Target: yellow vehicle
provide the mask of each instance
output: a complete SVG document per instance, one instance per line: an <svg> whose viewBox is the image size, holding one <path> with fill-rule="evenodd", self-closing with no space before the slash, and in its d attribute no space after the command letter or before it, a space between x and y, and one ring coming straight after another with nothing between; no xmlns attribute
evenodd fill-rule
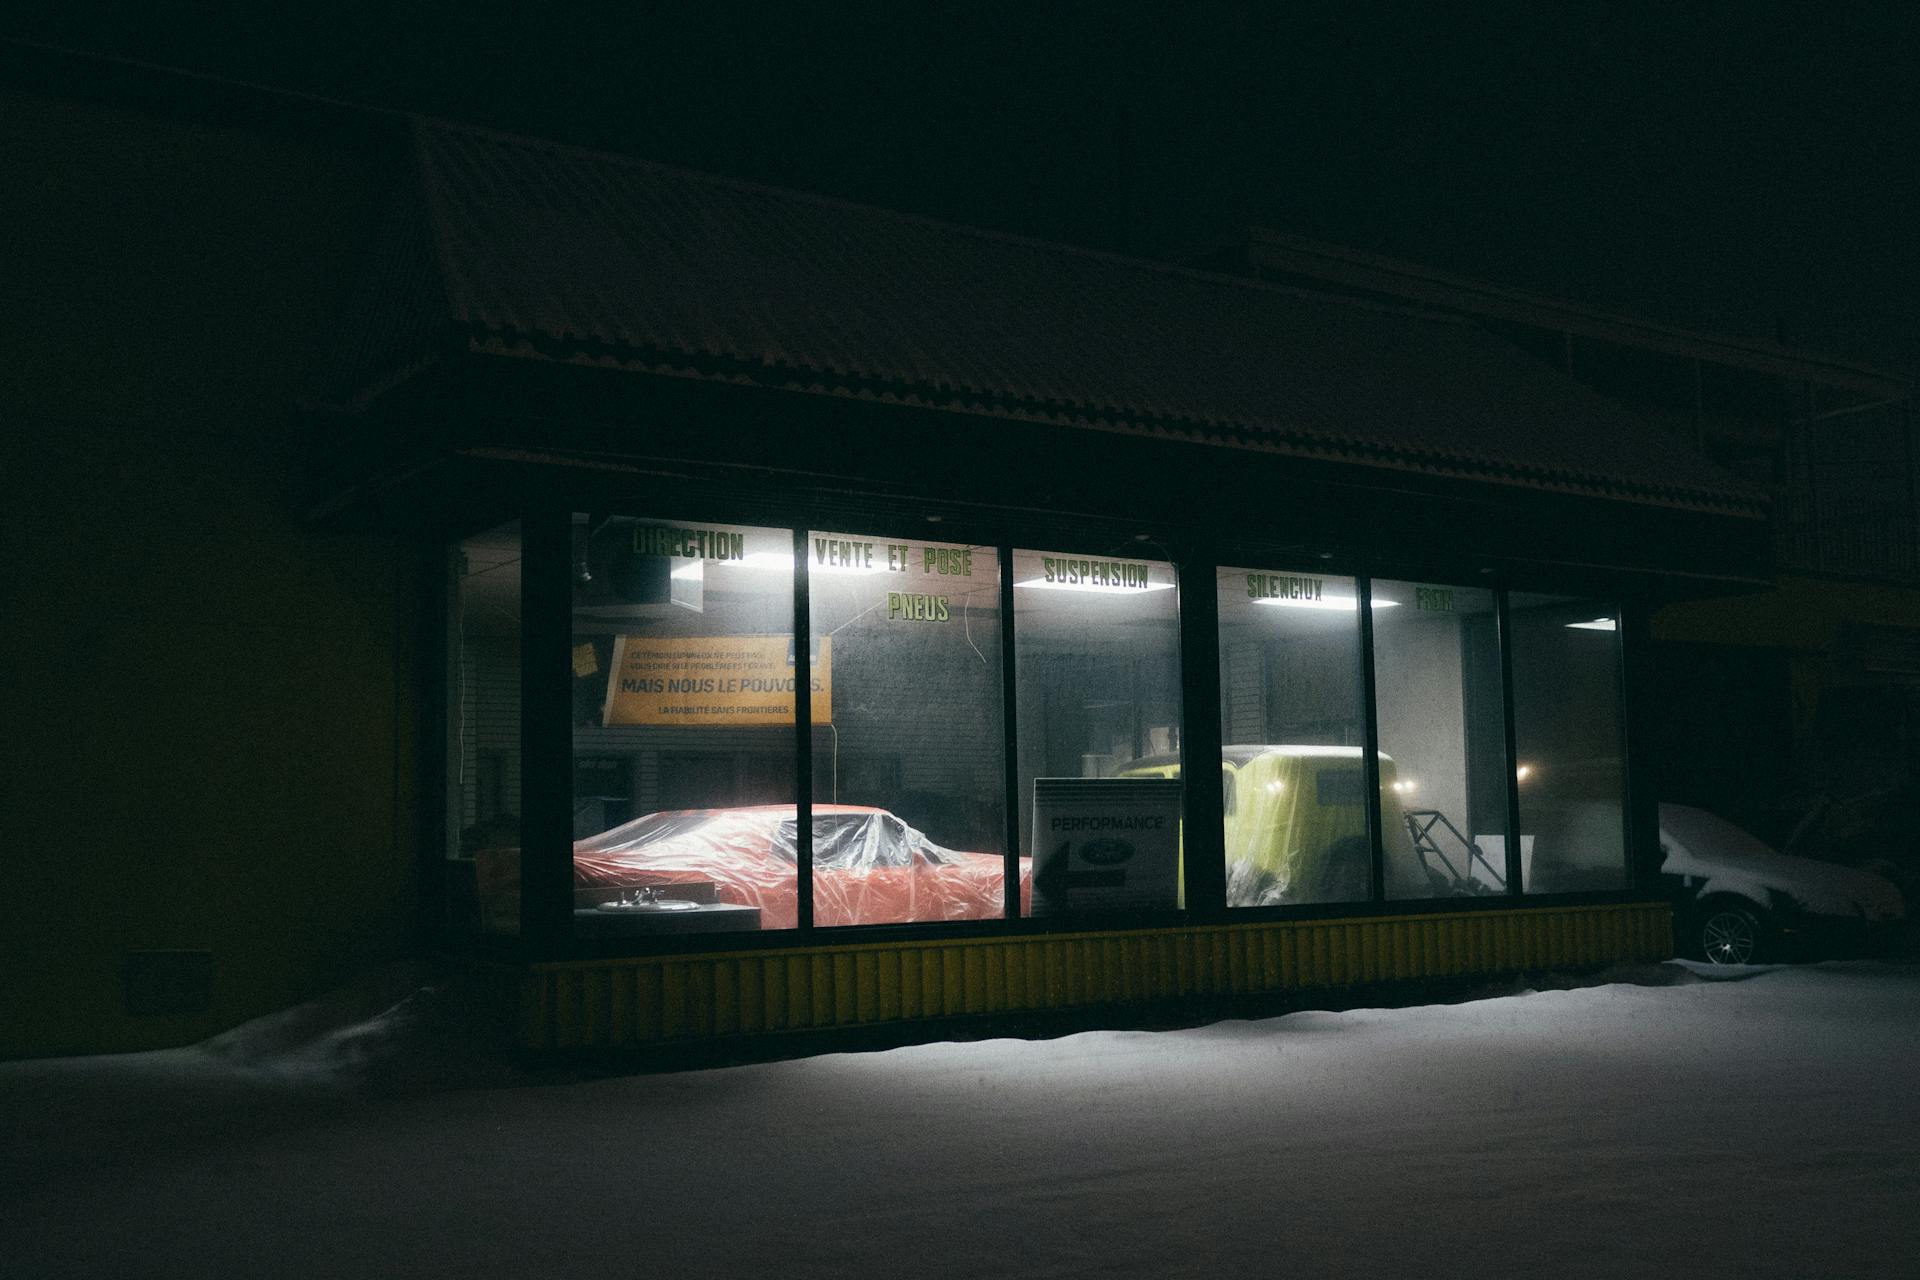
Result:
<svg viewBox="0 0 1920 1280"><path fill-rule="evenodd" d="M1299 903L1364 901L1369 897L1370 851L1367 835L1362 749L1358 747L1259 744L1225 746L1222 767L1228 906L1264 906ZM1413 847L1394 786L1397 771L1391 757L1379 756L1388 897L1428 896L1428 880ZM1138 759L1119 771L1121 777L1180 777L1180 758L1168 755Z"/></svg>

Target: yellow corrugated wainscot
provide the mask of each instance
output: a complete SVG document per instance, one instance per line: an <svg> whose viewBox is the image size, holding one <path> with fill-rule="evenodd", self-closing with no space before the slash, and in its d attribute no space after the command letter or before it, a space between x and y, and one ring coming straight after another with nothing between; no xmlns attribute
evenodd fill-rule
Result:
<svg viewBox="0 0 1920 1280"><path fill-rule="evenodd" d="M1347 988L1377 983L1518 973L1671 957L1671 911L1666 903L1633 903L1398 916L1217 924L1126 931L894 941L541 963L528 970L520 996L520 1044L528 1050L609 1049L987 1015Z"/></svg>

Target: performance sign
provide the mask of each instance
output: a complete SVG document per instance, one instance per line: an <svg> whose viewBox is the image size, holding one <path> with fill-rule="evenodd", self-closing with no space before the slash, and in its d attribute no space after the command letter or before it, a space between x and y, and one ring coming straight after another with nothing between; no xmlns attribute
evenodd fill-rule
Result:
<svg viewBox="0 0 1920 1280"><path fill-rule="evenodd" d="M736 636L673 638L621 635L615 638L609 691L603 712L603 725L775 726L793 723L796 669L793 642L781 636ZM811 717L815 726L831 723L831 637L820 638L811 673Z"/></svg>
<svg viewBox="0 0 1920 1280"><path fill-rule="evenodd" d="M1177 905L1182 784L1175 778L1122 779L1037 778L1034 783L1033 826L1033 913L1039 915L1099 910L1172 908Z"/></svg>

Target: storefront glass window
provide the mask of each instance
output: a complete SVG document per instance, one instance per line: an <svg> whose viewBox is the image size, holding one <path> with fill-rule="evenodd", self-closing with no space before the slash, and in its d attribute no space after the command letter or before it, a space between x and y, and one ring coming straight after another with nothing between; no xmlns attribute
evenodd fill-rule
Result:
<svg viewBox="0 0 1920 1280"><path fill-rule="evenodd" d="M1364 706L1358 590L1354 579L1304 571L1222 567L1218 574L1227 904L1233 906L1365 901L1371 893L1371 847L1368 837L1363 766Z"/></svg>
<svg viewBox="0 0 1920 1280"><path fill-rule="evenodd" d="M1122 550L1100 554L1015 550L1014 556L1019 829L1028 834L1033 870L1034 914L1172 908L1181 900L1178 834L1181 715L1177 594L1173 565ZM1083 780L1108 780L1104 786L1086 787Z"/></svg>
<svg viewBox="0 0 1920 1280"><path fill-rule="evenodd" d="M450 569L451 619L448 715L447 923L453 930L516 934L520 928L518 855L520 836L521 533L517 521L466 538L452 548Z"/></svg>
<svg viewBox="0 0 1920 1280"><path fill-rule="evenodd" d="M1621 741L1618 606L1609 602L1560 596L1513 593L1509 599L1523 882L1528 891L1548 893L1623 888L1628 883L1624 836L1624 786Z"/></svg>
<svg viewBox="0 0 1920 1280"><path fill-rule="evenodd" d="M797 670L793 628L793 543L789 530L583 514L573 517L574 578L572 624L575 933L583 936L630 937L795 927L798 896L795 809L794 702ZM816 692L811 706L822 717L824 694Z"/></svg>
<svg viewBox="0 0 1920 1280"><path fill-rule="evenodd" d="M1005 789L998 552L994 548L814 530L807 535L811 634L815 678L823 688L813 705L814 919L821 926L1000 918L1004 915Z"/></svg>
<svg viewBox="0 0 1920 1280"><path fill-rule="evenodd" d="M1442 897L1500 892L1505 890L1506 765L1495 595L1490 590L1449 585L1375 580L1372 585L1375 674L1381 760L1381 802L1387 897L1394 898Z"/></svg>

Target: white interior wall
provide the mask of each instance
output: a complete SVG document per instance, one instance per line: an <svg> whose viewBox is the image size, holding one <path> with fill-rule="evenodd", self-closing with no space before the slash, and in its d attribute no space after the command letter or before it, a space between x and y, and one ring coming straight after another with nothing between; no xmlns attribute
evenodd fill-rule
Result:
<svg viewBox="0 0 1920 1280"><path fill-rule="evenodd" d="M1405 808L1437 808L1465 832L1467 819L1461 619L1449 614L1423 614L1386 623L1375 617L1376 683L1381 749L1395 761L1398 779L1412 785L1400 795Z"/></svg>

